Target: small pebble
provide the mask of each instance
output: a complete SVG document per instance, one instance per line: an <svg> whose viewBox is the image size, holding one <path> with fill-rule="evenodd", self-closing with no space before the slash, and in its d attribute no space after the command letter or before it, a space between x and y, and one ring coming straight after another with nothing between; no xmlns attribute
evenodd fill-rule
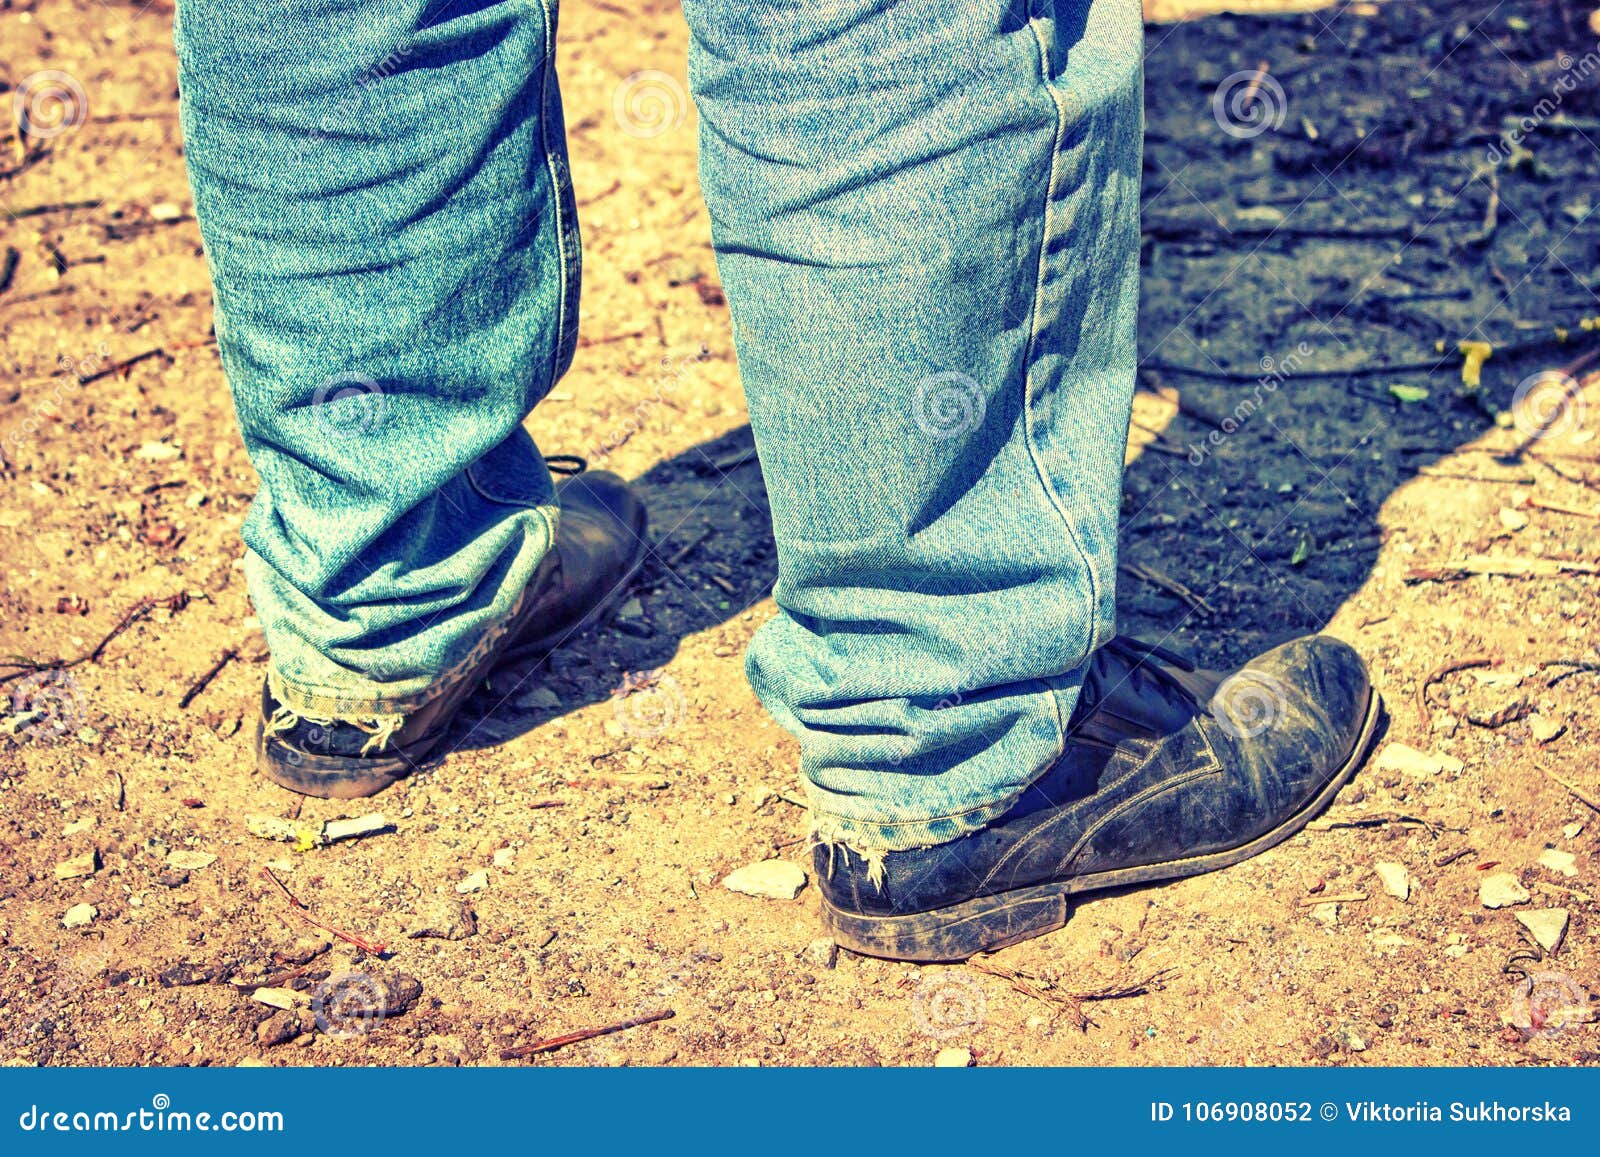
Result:
<svg viewBox="0 0 1600 1157"><path fill-rule="evenodd" d="M206 868L215 863L218 857L214 854L204 852L185 850L174 850L167 855L166 862L170 867L186 871L199 870Z"/></svg>
<svg viewBox="0 0 1600 1157"><path fill-rule="evenodd" d="M252 998L258 1002L280 1010L292 1010L310 1002L306 996L292 989L271 987L261 987L253 991Z"/></svg>
<svg viewBox="0 0 1600 1157"><path fill-rule="evenodd" d="M1405 774L1431 776L1441 772L1460 773L1465 767L1461 761L1441 752L1425 753L1408 745L1396 742L1388 744L1379 754L1374 765L1378 771L1393 771Z"/></svg>
<svg viewBox="0 0 1600 1157"><path fill-rule="evenodd" d="M743 867L730 874L723 882L725 887L734 892L753 896L789 900L794 899L806 885L807 877L801 868L787 860L768 860Z"/></svg>
<svg viewBox="0 0 1600 1157"><path fill-rule="evenodd" d="M1565 723L1555 720L1541 714L1533 714L1528 719L1528 724L1532 738L1542 744L1551 742L1565 732L1566 728Z"/></svg>
<svg viewBox="0 0 1600 1157"><path fill-rule="evenodd" d="M1379 862L1374 865L1374 869L1380 880L1385 891L1390 895L1403 902L1408 900L1411 888L1411 875L1403 865L1393 862Z"/></svg>
<svg viewBox="0 0 1600 1157"><path fill-rule="evenodd" d="M1508 507L1502 507L1498 513L1498 518L1501 525L1507 532L1515 532L1524 529L1529 523L1529 516L1524 512Z"/></svg>
<svg viewBox="0 0 1600 1157"><path fill-rule="evenodd" d="M57 864L54 869L54 875L57 880L68 880L86 877L94 874L98 866L97 850L92 849L78 856L72 857Z"/></svg>
<svg viewBox="0 0 1600 1157"><path fill-rule="evenodd" d="M98 917L98 911L95 906L87 903L79 903L69 908L62 917L62 925L69 929L87 927Z"/></svg>
<svg viewBox="0 0 1600 1157"><path fill-rule="evenodd" d="M974 1067L974 1056L968 1049L951 1047L941 1050L934 1058L934 1067L957 1067L961 1068Z"/></svg>
<svg viewBox="0 0 1600 1157"><path fill-rule="evenodd" d="M1480 884L1480 900L1485 908L1498 909L1526 903L1531 900L1531 895L1516 875L1508 872L1499 872L1485 877Z"/></svg>
<svg viewBox="0 0 1600 1157"><path fill-rule="evenodd" d="M1550 955L1556 954L1567 932L1569 921L1569 912L1564 909L1556 908L1517 913L1516 918L1528 931L1536 942Z"/></svg>
<svg viewBox="0 0 1600 1157"><path fill-rule="evenodd" d="M1578 875L1574 853L1553 849L1545 849L1538 858L1539 864L1566 877L1574 877Z"/></svg>
<svg viewBox="0 0 1600 1157"><path fill-rule="evenodd" d="M468 894L484 891L489 885L489 875L487 870L481 869L471 873L456 885L456 891L461 894Z"/></svg>

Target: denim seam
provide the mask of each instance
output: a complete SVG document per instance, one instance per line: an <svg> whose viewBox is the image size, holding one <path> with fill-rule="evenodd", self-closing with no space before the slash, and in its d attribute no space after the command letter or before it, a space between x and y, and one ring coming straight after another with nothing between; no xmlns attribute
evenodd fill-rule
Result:
<svg viewBox="0 0 1600 1157"><path fill-rule="evenodd" d="M1065 865L1070 866L1096 834L1118 818L1168 792L1194 781L1219 774L1220 766L1215 764L1209 767L1188 770L1148 787L1122 803L1103 816L1083 833L1063 861Z"/></svg>
<svg viewBox="0 0 1600 1157"><path fill-rule="evenodd" d="M1044 297L1052 216L1060 174L1060 151L1066 134L1066 112L1064 103L1051 78L1051 59L1039 18L1030 15L1029 24L1038 45L1041 81L1050 98L1056 114L1056 129L1051 142L1050 167L1042 213L1037 275L1029 325L1029 334L1023 361L1024 415L1024 436L1029 455L1049 502L1057 512L1069 539L1085 569L1088 587L1085 599L1091 642L1095 631L1094 624L1100 597L1093 564L1043 463L1034 433L1035 419L1034 359L1040 335L1042 301ZM1041 693L1050 700L1057 729L1056 760L1065 751L1067 726L1058 696L1047 686Z"/></svg>
<svg viewBox="0 0 1600 1157"><path fill-rule="evenodd" d="M1060 821L1059 813L1041 820L1021 835L1013 849L993 865L984 878L985 885L1001 872L1011 861L1021 858L1032 841L1048 828ZM1125 768L1117 773L1115 777L1096 787L1096 796L1103 797L1115 792L1148 766L1151 758L1151 750L1147 749L1141 757L1130 759ZM1112 767L1117 757L1114 755L1112 760L1107 762L1106 767ZM1082 810L1080 805L1073 809L1073 815Z"/></svg>
<svg viewBox="0 0 1600 1157"><path fill-rule="evenodd" d="M890 828L924 826L948 820L954 820L992 809L1008 807L1011 799L977 805L962 811L912 820L874 820L830 814L820 810L816 812L816 824L825 819L834 822L877 828ZM811 785L811 791L819 791L815 785ZM1025 787L1016 794L1020 796Z"/></svg>
<svg viewBox="0 0 1600 1157"><path fill-rule="evenodd" d="M556 35L557 19L554 6L549 0L541 0L544 22L544 58L540 97L540 136L546 169L551 180L552 210L555 220L554 232L560 266L560 277L556 340L548 390L570 365L576 350L574 315L572 276L574 258L571 244L576 241L575 200L572 209L573 220L568 221L567 198L571 180L563 182L561 162L551 141L550 132L554 103L559 93L555 71Z"/></svg>

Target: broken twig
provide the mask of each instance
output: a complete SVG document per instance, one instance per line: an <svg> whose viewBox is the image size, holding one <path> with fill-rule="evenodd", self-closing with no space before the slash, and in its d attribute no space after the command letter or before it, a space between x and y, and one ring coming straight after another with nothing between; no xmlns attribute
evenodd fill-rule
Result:
<svg viewBox="0 0 1600 1157"><path fill-rule="evenodd" d="M108 645L120 635L157 608L164 608L174 613L184 608L190 599L186 592L181 592L163 598L145 597L126 612L94 648L75 657L46 660L32 660L21 657L0 658L0 667L17 668L11 673L0 675L1 684L31 673L48 670L66 670L99 660Z"/></svg>
<svg viewBox="0 0 1600 1157"><path fill-rule="evenodd" d="M199 696L228 663L238 656L238 651L231 647L224 650L215 662L191 684L180 699L178 704L180 709L186 709L195 698Z"/></svg>
<svg viewBox="0 0 1600 1157"><path fill-rule="evenodd" d="M262 866L262 873L274 883L290 904L302 917L314 926L329 934L347 942L374 956L383 957L387 952L386 946L372 942L354 934L342 931L318 919L303 902L296 897L270 867Z"/></svg>
<svg viewBox="0 0 1600 1157"><path fill-rule="evenodd" d="M1549 778L1564 788L1575 798L1597 812L1600 812L1600 799L1566 780L1545 769L1544 774Z"/></svg>
<svg viewBox="0 0 1600 1157"><path fill-rule="evenodd" d="M674 1010L662 1009L612 1024L586 1029L525 1045L504 1049L499 1054L500 1059L507 1060L524 1058L535 1054L552 1051L566 1046L672 1018L676 1015Z"/></svg>

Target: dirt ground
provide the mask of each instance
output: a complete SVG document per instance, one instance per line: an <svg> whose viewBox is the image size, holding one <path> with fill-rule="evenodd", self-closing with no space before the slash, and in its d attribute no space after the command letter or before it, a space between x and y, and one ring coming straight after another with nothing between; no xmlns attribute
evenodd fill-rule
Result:
<svg viewBox="0 0 1600 1157"><path fill-rule="evenodd" d="M296 800L255 775L249 745L264 658L241 576L238 528L256 483L235 431L210 329L210 293L183 171L166 0L0 0L6 109L38 73L63 73L68 124L37 108L31 136L0 142L0 475L0 954L0 1054L7 1064L929 1064L941 1049L968 1049L978 1064L1595 1064L1600 947L1600 728L1596 722L1600 394L1581 359L1599 348L1600 224L1594 216L1600 47L1578 0L1334 5L1285 15L1216 16L1149 26L1143 378L1126 481L1122 628L1227 663L1289 634L1326 627L1368 657L1391 715L1379 752L1314 828L1255 860L1213 876L1080 902L1064 930L968 966L919 968L834 953L819 938L815 885L790 902L739 895L721 886L730 870L776 856L808 868L794 744L760 710L741 673L745 641L773 611L774 546L695 177L695 115L684 93L684 23L674 3L565 5L560 59L586 247L583 341L573 370L529 422L540 443L640 479L659 541L650 567L618 619L536 669L497 673L443 763L362 805ZM663 1010L676 1016L523 1060L500 1061L500 1050ZM381 810L387 831L313 847L321 821ZM297 846L251 835L246 817L296 818L310 835ZM1474 390L1460 341L1494 347Z"/></svg>

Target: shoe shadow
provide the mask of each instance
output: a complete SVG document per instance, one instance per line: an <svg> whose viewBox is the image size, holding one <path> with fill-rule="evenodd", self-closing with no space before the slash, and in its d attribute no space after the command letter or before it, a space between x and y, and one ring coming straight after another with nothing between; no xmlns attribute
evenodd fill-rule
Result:
<svg viewBox="0 0 1600 1157"><path fill-rule="evenodd" d="M1452 25L1424 7L1468 21L1484 4L1384 6L1374 15L1227 16L1149 30L1140 390L1124 491L1118 629L1175 647L1209 666L1231 666L1287 637L1323 629L1371 576L1385 535L1378 512L1394 491L1429 471L1447 484L1525 490L1530 460L1576 406L1534 402L1527 383L1558 371L1583 347L1554 340L1549 322L1595 312L1600 300L1569 273L1600 261L1597 242L1562 225L1573 210L1543 176L1587 173L1582 136L1556 134L1540 152L1540 167L1482 168L1496 138L1472 133L1538 91L1488 40L1444 45L1445 59L1414 30ZM777 571L764 485L747 426L660 464L636 481L649 505L654 545L630 597L607 621L536 664L497 674L463 714L453 748L501 743L626 688L623 678L667 664L685 636L726 623L770 594ZM1552 8L1519 36L1519 52L1543 51L1570 34ZM1463 383L1459 341L1490 341L1497 349L1476 390ZM1395 60L1415 60L1440 99L1418 107L1393 91L1407 83ZM1434 468L1494 430L1496 413L1512 416L1493 453L1472 449L1470 467ZM1261 120L1233 120L1232 87L1254 83ZM1313 53L1305 46L1318 38L1360 46L1361 51ZM1284 62L1260 81L1253 67L1262 59ZM1234 68L1216 58L1221 45L1233 46ZM1588 92L1567 107L1600 105Z"/></svg>

